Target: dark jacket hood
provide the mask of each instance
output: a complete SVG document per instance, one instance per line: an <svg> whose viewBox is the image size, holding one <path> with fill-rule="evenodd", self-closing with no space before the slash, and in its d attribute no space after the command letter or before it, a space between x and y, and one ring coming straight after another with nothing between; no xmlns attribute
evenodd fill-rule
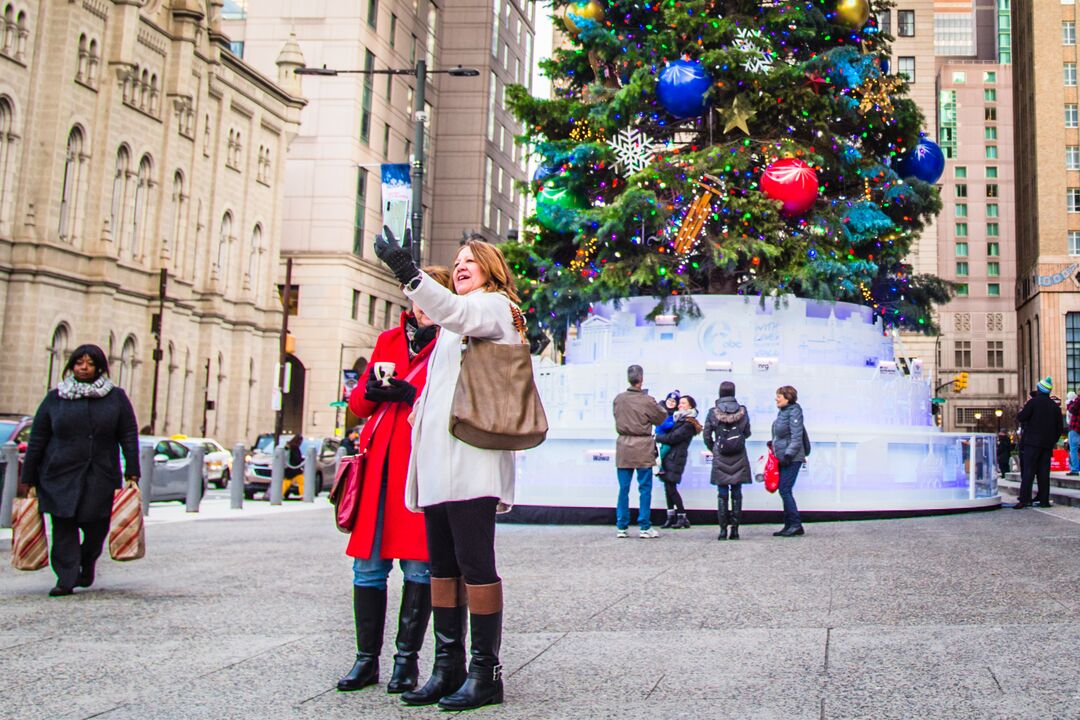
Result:
<svg viewBox="0 0 1080 720"><path fill-rule="evenodd" d="M717 399L714 407L717 419L721 422L730 424L739 422L746 414L746 410L741 405L736 398L731 396Z"/></svg>

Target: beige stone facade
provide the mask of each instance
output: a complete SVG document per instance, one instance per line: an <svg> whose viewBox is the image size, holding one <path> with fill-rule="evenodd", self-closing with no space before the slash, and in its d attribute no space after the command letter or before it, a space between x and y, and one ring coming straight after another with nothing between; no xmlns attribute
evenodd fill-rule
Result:
<svg viewBox="0 0 1080 720"><path fill-rule="evenodd" d="M109 355L113 378L131 394L141 426L150 423L154 374L152 316L157 312L160 270L167 272L156 432L201 434L205 398L215 405L205 416L206 432L226 443L244 440L271 422L270 397L281 313L273 281L281 236L284 159L304 101L287 93L223 49L219 21L220 1L185 0L44 2L4 1L0 45L0 332L6 349L0 411L30 413L55 381L70 349L84 341L101 345Z"/></svg>
<svg viewBox="0 0 1080 720"><path fill-rule="evenodd" d="M270 73L283 40L292 32L308 66L347 70L410 69L423 56L430 70L444 70L460 65L480 71L478 77L456 77L430 72L425 92L429 113L425 173L424 260L444 264L451 262L464 231L478 231L494 241L518 227L524 199L512 183L524 179L524 154L512 142L520 130L503 104L506 85L530 81L533 3L514 0L438 3L425 0L363 0L353 3L312 3L299 0L248 3L225 17L224 28L235 48L255 67ZM343 74L337 77L304 77L303 94L310 99L297 140L292 144L286 166L282 259L293 259L293 284L299 295L296 317L290 317L290 332L296 339L292 390L286 400L289 421L309 436L332 435L349 418L329 405L340 397L342 368L365 368L380 332L397 324L407 301L372 251L373 235L382 228L380 163L409 163L413 154L415 78L410 75ZM284 268L278 267L278 283L284 283Z"/></svg>
<svg viewBox="0 0 1080 720"><path fill-rule="evenodd" d="M1020 394L1025 396L1043 376L1052 375L1059 396L1080 386L1080 231L1080 160L1077 156L1080 138L1077 119L1078 91L1076 85L1077 48L1076 44L1077 6L1054 0L1028 0L1013 4L1013 22L1016 99L1015 116L1016 128L1018 276L1016 286L1020 365Z"/></svg>

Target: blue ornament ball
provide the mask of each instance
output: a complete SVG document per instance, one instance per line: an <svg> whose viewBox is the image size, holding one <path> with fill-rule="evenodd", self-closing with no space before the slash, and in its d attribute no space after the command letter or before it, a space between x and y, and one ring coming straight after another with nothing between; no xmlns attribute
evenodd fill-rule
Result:
<svg viewBox="0 0 1080 720"><path fill-rule="evenodd" d="M930 184L936 183L943 174L945 166L945 157L939 146L931 140L923 138L917 146L903 156L900 163L899 174L906 177L912 176Z"/></svg>
<svg viewBox="0 0 1080 720"><path fill-rule="evenodd" d="M688 118L702 115L708 105L705 95L713 83L700 61L677 60L668 63L658 77L657 96L662 106L671 114L679 118Z"/></svg>

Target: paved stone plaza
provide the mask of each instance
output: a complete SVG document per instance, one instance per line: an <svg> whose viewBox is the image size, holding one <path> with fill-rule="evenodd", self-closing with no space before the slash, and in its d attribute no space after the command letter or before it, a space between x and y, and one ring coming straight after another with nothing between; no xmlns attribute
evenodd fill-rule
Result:
<svg viewBox="0 0 1080 720"><path fill-rule="evenodd" d="M613 527L499 526L500 569L506 583L506 705L474 712L478 718L948 718L1080 718L1080 510L1060 507L1049 511L1002 511L945 517L807 525L807 537L787 540L770 537L775 526L746 526L741 542L716 543L714 525L666 533L658 540L616 539ZM436 708L406 709L380 687L343 695L332 688L352 659L350 568L324 499L312 510L150 525L148 558L125 566L103 559L98 586L75 597L50 599L51 572L17 573L7 565L10 540L0 538L0 668L0 718L260 718L441 718ZM384 654L384 681L389 673L392 624ZM427 646L421 662L426 676L431 650Z"/></svg>

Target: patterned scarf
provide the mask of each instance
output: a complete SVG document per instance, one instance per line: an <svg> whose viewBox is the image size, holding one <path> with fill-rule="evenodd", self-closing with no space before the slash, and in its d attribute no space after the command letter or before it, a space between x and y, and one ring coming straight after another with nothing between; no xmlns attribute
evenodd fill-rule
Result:
<svg viewBox="0 0 1080 720"><path fill-rule="evenodd" d="M85 383L76 380L73 375L68 375L57 386L60 398L67 400L90 398L101 398L107 395L114 387L113 382L104 374L92 383Z"/></svg>

